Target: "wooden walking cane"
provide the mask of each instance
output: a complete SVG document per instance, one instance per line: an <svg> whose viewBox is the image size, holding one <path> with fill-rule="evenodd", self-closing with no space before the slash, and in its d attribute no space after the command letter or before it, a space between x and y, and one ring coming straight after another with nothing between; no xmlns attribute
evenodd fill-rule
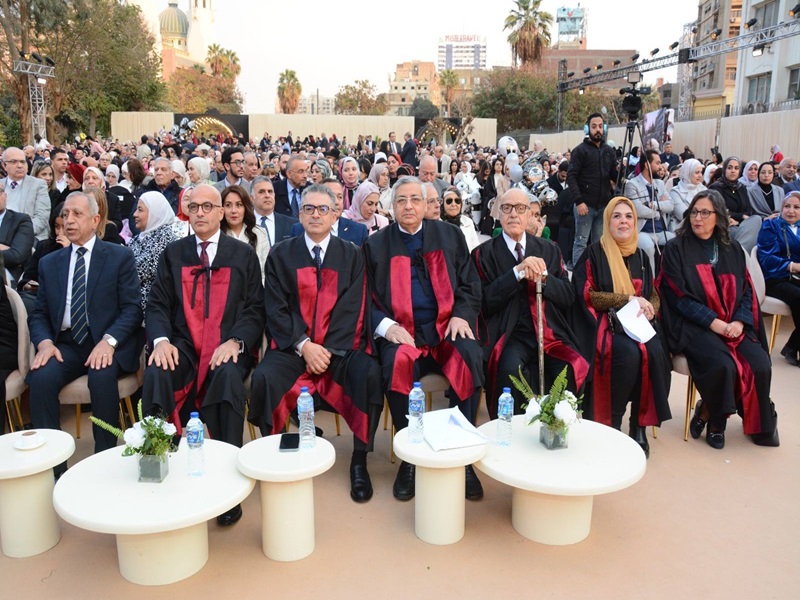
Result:
<svg viewBox="0 0 800 600"><path fill-rule="evenodd" d="M544 370L544 343L543 320L542 306L543 302L542 297L542 283L541 278L536 283L537 313L538 352L539 364L539 385L540 397L543 397L545 393Z"/></svg>

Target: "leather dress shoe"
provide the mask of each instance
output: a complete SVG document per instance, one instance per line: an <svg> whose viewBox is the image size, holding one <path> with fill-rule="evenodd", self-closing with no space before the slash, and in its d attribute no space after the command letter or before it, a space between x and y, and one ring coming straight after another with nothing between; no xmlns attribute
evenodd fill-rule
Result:
<svg viewBox="0 0 800 600"><path fill-rule="evenodd" d="M650 449L648 440L646 434L646 427L635 425L631 425L629 434L631 438L633 438L642 449L645 454L646 458L650 459L649 458Z"/></svg>
<svg viewBox="0 0 800 600"><path fill-rule="evenodd" d="M242 512L241 505L237 504L236 506L222 514L217 517L217 521L220 526L230 526L238 522L241 518L243 513Z"/></svg>
<svg viewBox="0 0 800 600"><path fill-rule="evenodd" d="M770 402L770 409L772 413L773 423L773 430L768 432L763 432L751 435L751 439L756 445L770 447L779 447L780 443L777 426L778 416L773 402Z"/></svg>
<svg viewBox="0 0 800 600"><path fill-rule="evenodd" d="M482 485L477 476L472 465L467 465L465 468L465 498L473 501L482 499L484 494Z"/></svg>
<svg viewBox="0 0 800 600"><path fill-rule="evenodd" d="M402 461L397 474L393 487L393 494L396 499L403 501L407 501L413 498L415 494L415 465Z"/></svg>
<svg viewBox="0 0 800 600"><path fill-rule="evenodd" d="M712 432L710 427L706 433L706 438L708 445L716 449L723 449L725 444L725 435L724 431L716 432Z"/></svg>
<svg viewBox="0 0 800 600"><path fill-rule="evenodd" d="M703 401L701 399L696 402L696 407L689 427L690 433L693 439L698 439L702 433L707 423L700 417Z"/></svg>
<svg viewBox="0 0 800 600"><path fill-rule="evenodd" d="M351 464L350 469L350 476L351 486L350 497L356 502L361 503L369 501L373 495L373 488L366 464Z"/></svg>
<svg viewBox="0 0 800 600"><path fill-rule="evenodd" d="M789 347L787 343L783 348L780 353L785 359L788 363L794 366L800 366L800 361L798 358L798 351Z"/></svg>

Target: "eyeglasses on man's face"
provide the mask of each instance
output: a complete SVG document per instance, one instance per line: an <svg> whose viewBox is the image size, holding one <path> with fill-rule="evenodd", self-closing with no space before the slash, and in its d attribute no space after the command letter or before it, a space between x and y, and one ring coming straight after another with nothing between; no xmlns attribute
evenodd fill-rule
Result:
<svg viewBox="0 0 800 600"><path fill-rule="evenodd" d="M321 205L317 206L309 204L304 204L301 208L302 212L307 215L312 216L317 210L321 216L325 216L334 209L329 205Z"/></svg>
<svg viewBox="0 0 800 600"><path fill-rule="evenodd" d="M406 206L409 202L414 205L419 205L425 200L420 196L409 196L411 197L400 196L395 199L395 203L400 207Z"/></svg>
<svg viewBox="0 0 800 600"><path fill-rule="evenodd" d="M517 214L523 214L529 210L529 206L526 204L504 204L500 206L501 212L505 214L511 214L515 209Z"/></svg>
<svg viewBox="0 0 800 600"><path fill-rule="evenodd" d="M214 204L210 202L200 204L196 203L189 203L187 208L190 214L196 214L202 208L203 213L209 214L214 208L220 208L221 205Z"/></svg>

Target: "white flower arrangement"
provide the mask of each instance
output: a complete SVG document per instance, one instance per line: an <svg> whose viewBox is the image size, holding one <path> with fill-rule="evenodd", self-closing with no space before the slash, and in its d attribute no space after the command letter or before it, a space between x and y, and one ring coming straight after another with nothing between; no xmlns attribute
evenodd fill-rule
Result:
<svg viewBox="0 0 800 600"><path fill-rule="evenodd" d="M538 421L552 430L565 430L578 421L580 417L579 407L580 401L574 394L566 389L567 379L567 368L565 367L553 383L549 393L537 399L537 395L532 390L522 374L521 367L519 373L519 378L511 376L512 383L519 391L529 398L525 414L526 423L530 425Z"/></svg>
<svg viewBox="0 0 800 600"><path fill-rule="evenodd" d="M174 444L173 437L177 431L175 426L162 418L155 416L142 417L142 404L140 399L137 410L140 420L124 431L92 416L90 420L101 428L114 434L119 438L123 439L126 445L123 451L123 456L131 456L135 454L158 456L162 456L177 449Z"/></svg>

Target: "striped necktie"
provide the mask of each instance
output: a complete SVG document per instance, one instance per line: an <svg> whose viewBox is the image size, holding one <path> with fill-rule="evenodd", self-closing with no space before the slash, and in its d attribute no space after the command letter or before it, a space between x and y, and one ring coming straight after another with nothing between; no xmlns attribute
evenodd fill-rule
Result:
<svg viewBox="0 0 800 600"><path fill-rule="evenodd" d="M78 344L82 344L88 335L88 322L86 308L86 269L84 255L87 250L82 247L76 250L77 255L73 273L71 303L70 312L70 320L73 340Z"/></svg>

